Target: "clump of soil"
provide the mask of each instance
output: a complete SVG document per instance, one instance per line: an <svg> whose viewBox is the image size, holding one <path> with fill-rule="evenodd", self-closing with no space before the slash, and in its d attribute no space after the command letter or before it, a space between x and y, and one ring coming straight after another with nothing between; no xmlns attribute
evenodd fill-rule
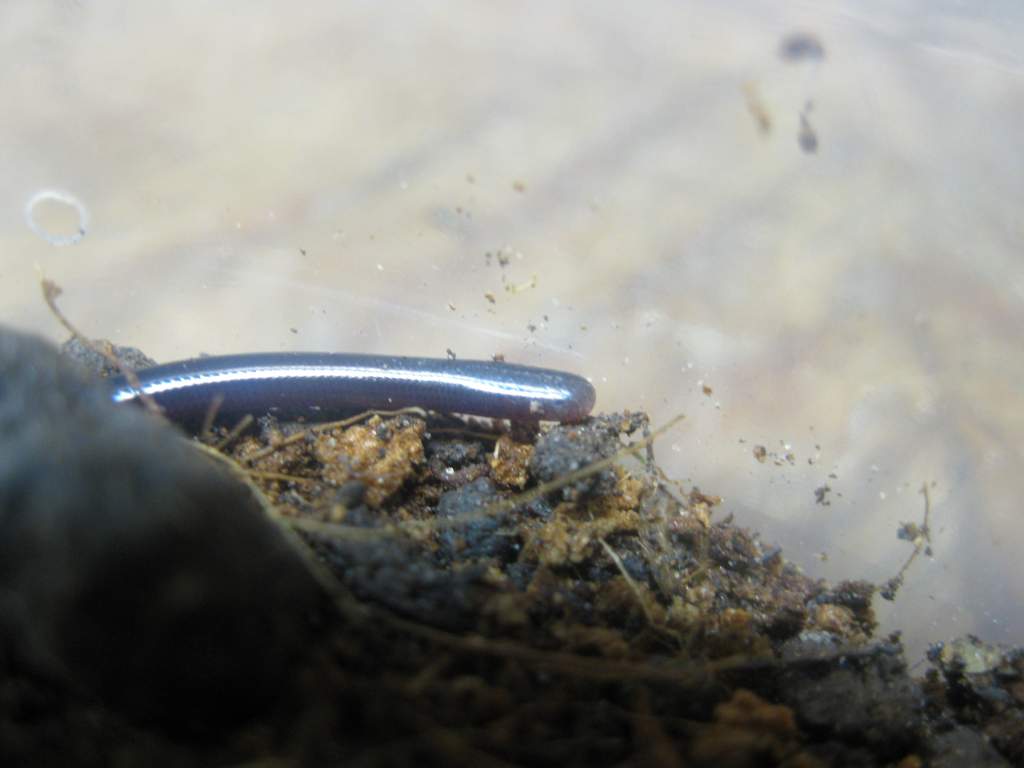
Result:
<svg viewBox="0 0 1024 768"><path fill-rule="evenodd" d="M897 638L874 641L873 584L853 581L833 585L809 578L743 527L713 517L719 499L694 488L685 491L660 474L648 442L645 414L600 415L583 424L491 431L458 422L430 422L417 415L375 416L355 425L311 430L264 421L261 433L236 444L232 456L253 475L277 510L293 521L341 589L339 603L368 609L367 622L335 639L345 691L334 696L358 709L370 698L387 702L388 725L404 735L401 746L382 747L378 720L362 721L355 729L320 734L325 743L339 738L350 757L381 749L397 762L420 760L423 748L438 763L492 759L521 765L856 765L917 764L965 749L1000 760L975 731L933 727L923 691L909 677ZM354 673L360 664L370 665L365 678ZM954 732L955 748L941 745Z"/></svg>
<svg viewBox="0 0 1024 768"><path fill-rule="evenodd" d="M719 499L696 488L681 488L658 469L643 413L605 414L578 425L502 425L401 412L312 427L262 419L253 435L211 435L226 455L204 458L218 474L230 469L275 524L318 583L326 609L284 612L307 648L273 701L216 730L184 728L180 717L140 718L74 674L47 677L31 664L0 654L0 748L17 761L107 765L204 765L275 760L309 765L750 766L998 766L1021 761L1024 654L963 642L936 649L935 668L923 682L911 679L897 637L876 639L872 602L879 587L859 580L832 584L808 577L753 533L715 514ZM130 583L140 557L111 551L109 567ZM214 526L205 551L231 540L231 530ZM147 654L154 669L136 669L134 692L160 664ZM133 624L142 643L150 636L146 617ZM237 604L249 607L253 596L241 588ZM253 546L250 559L258 563L264 551Z"/></svg>

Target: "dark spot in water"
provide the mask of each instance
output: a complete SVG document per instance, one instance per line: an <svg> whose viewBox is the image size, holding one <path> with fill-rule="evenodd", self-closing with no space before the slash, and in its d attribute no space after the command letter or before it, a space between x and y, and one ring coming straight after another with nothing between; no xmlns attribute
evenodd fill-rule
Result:
<svg viewBox="0 0 1024 768"><path fill-rule="evenodd" d="M825 49L822 43L814 35L804 32L794 32L783 37L779 49L779 57L786 61L797 62L806 60L811 61L822 61L825 57Z"/></svg>
<svg viewBox="0 0 1024 768"><path fill-rule="evenodd" d="M798 136L798 142L801 150L807 153L816 153L818 146L818 137L807 119L806 115L801 115L801 127Z"/></svg>

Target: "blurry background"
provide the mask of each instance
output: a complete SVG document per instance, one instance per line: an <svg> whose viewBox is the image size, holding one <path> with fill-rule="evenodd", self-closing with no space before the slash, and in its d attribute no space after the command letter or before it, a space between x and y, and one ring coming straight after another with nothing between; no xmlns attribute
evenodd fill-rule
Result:
<svg viewBox="0 0 1024 768"><path fill-rule="evenodd" d="M921 484L932 481L934 557L918 560L894 603L877 600L884 630L902 629L913 660L932 642L969 631L996 642L1024 642L1023 548L1024 340L1024 152L1024 11L1019 3L936 0L801 2L431 2L180 2L165 4L79 0L9 0L0 5L0 321L61 339L39 295L40 273L63 286L62 309L88 334L138 346L160 360L210 353L284 349L366 351L506 359L579 371L597 384L599 410L647 409L656 425L683 411L689 418L659 442L656 452L669 474L724 497L723 512L756 529L814 576L884 580L895 574L912 547L895 536L901 522L922 519Z"/></svg>

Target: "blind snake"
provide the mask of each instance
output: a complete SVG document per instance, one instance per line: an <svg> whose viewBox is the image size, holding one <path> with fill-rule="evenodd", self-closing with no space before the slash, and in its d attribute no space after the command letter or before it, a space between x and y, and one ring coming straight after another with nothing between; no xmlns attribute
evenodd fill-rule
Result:
<svg viewBox="0 0 1024 768"><path fill-rule="evenodd" d="M142 391L150 396L163 408L167 418L188 428L197 428L219 399L217 418L238 418L248 413L257 416L270 413L284 419L322 420L366 410L393 409L413 406L435 411L514 420L536 420L575 422L585 419L595 403L595 389L581 376L561 371L502 362L340 353L277 352L205 357L164 364L135 372ZM140 392L122 376L112 379L114 402L138 401Z"/></svg>

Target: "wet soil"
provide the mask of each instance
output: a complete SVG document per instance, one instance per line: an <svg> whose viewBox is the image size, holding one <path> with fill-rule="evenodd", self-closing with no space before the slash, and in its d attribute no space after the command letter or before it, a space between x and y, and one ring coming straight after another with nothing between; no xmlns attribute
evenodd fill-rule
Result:
<svg viewBox="0 0 1024 768"><path fill-rule="evenodd" d="M6 764L166 765L883 766L998 766L1024 763L1024 651L991 648L969 638L935 646L929 669L910 674L897 637L876 638L873 601L899 587L853 580L832 584L806 576L775 547L716 511L720 500L696 487L684 488L659 471L649 420L641 413L601 414L579 425L507 425L417 413L369 414L335 425L280 424L264 417L245 435L206 434L206 449L145 413L116 408L44 343L15 333L0 334L0 451L23 468L0 475L0 553L17 561L0 567L0 748ZM29 542L33 557L14 558Z"/></svg>

